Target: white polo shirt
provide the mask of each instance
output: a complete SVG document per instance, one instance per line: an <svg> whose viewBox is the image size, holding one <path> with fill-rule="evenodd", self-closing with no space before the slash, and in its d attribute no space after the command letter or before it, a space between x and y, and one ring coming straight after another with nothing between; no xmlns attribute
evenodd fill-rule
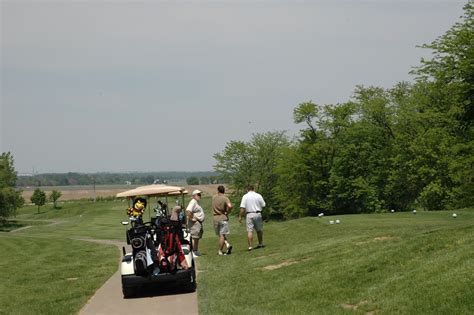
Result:
<svg viewBox="0 0 474 315"><path fill-rule="evenodd" d="M186 211L194 213L193 214L193 218L200 222L204 221L205 217L205 215L203 209L195 199L193 197L189 203L186 209Z"/></svg>
<svg viewBox="0 0 474 315"><path fill-rule="evenodd" d="M246 213L254 213L261 212L263 207L265 207L265 202L263 198L260 194L253 191L249 191L248 193L243 196L241 202L240 207L246 209Z"/></svg>

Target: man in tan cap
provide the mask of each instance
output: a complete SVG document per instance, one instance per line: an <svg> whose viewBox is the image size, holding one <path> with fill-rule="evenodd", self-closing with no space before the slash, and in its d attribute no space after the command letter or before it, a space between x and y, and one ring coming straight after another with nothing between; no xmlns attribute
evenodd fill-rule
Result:
<svg viewBox="0 0 474 315"><path fill-rule="evenodd" d="M199 190L194 190L192 193L192 198L188 205L186 209L188 217L190 224L190 230L192 239L193 251L193 255L197 257L202 255L201 254L198 249L199 241L202 237L203 233L203 224L205 217L204 212L202 208L199 204L201 197L202 192Z"/></svg>

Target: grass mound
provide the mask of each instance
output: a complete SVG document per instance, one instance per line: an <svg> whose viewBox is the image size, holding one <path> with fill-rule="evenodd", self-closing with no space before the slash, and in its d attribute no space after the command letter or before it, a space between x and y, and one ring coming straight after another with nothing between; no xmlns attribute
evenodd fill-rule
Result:
<svg viewBox="0 0 474 315"><path fill-rule="evenodd" d="M199 258L199 311L204 314L242 314L289 313L293 314L322 313L411 313L470 314L474 308L474 277L472 271L474 267L474 212L465 210L458 212L458 218L452 218L450 212L423 212L416 215L407 213L340 216L341 224L329 225L329 218L306 218L292 221L266 224L264 228L265 248L247 252L245 227L232 218L230 239L235 247L231 256L217 256L217 239L211 226L212 217L208 217L206 234L201 249L206 255Z"/></svg>

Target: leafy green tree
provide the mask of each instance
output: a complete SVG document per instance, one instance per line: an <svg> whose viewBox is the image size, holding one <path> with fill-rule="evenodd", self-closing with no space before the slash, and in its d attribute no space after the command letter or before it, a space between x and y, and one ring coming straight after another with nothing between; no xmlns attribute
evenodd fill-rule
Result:
<svg viewBox="0 0 474 315"><path fill-rule="evenodd" d="M54 209L57 209L57 201L62 195L62 193L60 191L54 190L52 191L51 192L49 198L50 201L54 203L53 204Z"/></svg>
<svg viewBox="0 0 474 315"><path fill-rule="evenodd" d="M430 178L425 181L426 191L433 192L434 187L443 191L439 196L444 196L443 204L451 206L465 206L474 204L474 168L473 164L474 148L474 74L474 1L468 1L464 7L464 13L459 22L455 24L446 32L430 44L421 46L432 51L432 58L422 59L421 66L412 71L419 76L417 84L424 87L425 103L419 109L430 129L438 129L429 133L436 135L436 149L430 151L442 162L442 169L434 176L425 176Z"/></svg>
<svg viewBox="0 0 474 315"><path fill-rule="evenodd" d="M446 32L431 43L421 47L432 50L432 58L425 58L421 60L421 66L416 68L413 73L417 74L420 81L431 83L432 90L439 99L431 104L435 110L442 111L459 121L462 129L472 125L474 118L474 74L474 2L470 0L464 5L464 13L461 21L456 23Z"/></svg>
<svg viewBox="0 0 474 315"><path fill-rule="evenodd" d="M282 146L271 161L264 159L271 156L258 141L243 142L235 141L228 143L223 153L215 154L216 164L215 169L225 176L238 189L249 183L256 183L269 192L284 217L290 218L315 214L319 212L348 213L376 212L391 209L399 211L410 209L415 203L431 210L474 205L474 128L473 124L474 106L474 1L469 1L464 7L463 19L432 43L421 47L433 50L433 58L421 59L421 65L412 72L418 76L414 83L400 82L390 89L357 86L351 100L345 103L332 105L319 105L310 101L298 104L293 111L294 123L303 125L299 139L292 143Z"/></svg>
<svg viewBox="0 0 474 315"><path fill-rule="evenodd" d="M217 162L214 166L214 170L220 173L226 182L231 183L234 189L236 194L241 194L250 183L253 183L253 178L255 165L253 158L254 156L253 149L250 144L242 141L229 141L223 151L223 152L214 154L214 158Z"/></svg>
<svg viewBox="0 0 474 315"><path fill-rule="evenodd" d="M2 153L0 157L0 223L4 223L9 217L16 214L16 209L22 206L24 202L23 198L21 196L21 192L14 189L17 176L16 172L14 168L14 161L12 155L8 152L6 153Z"/></svg>
<svg viewBox="0 0 474 315"><path fill-rule="evenodd" d="M189 185L199 185L199 178L194 176L193 176L186 178L186 183Z"/></svg>
<svg viewBox="0 0 474 315"><path fill-rule="evenodd" d="M227 144L223 152L214 154L216 162L214 169L221 174L226 182L230 182L234 190L235 194L240 195L244 193L247 186L251 184L264 196L269 208L277 206L273 188L275 184L277 175L274 170L278 159L284 149L290 144L284 131L276 131L258 134L255 134L249 142L237 141L232 141Z"/></svg>
<svg viewBox="0 0 474 315"><path fill-rule="evenodd" d="M290 218L316 214L322 211L326 212L331 211L329 196L330 188L329 181L334 161L339 149L338 141L347 128L352 124L355 108L352 102L336 105L318 105L311 102L306 102L298 105L294 111L294 123L305 123L305 128L301 130L301 137L298 142L287 149L278 161L276 169L278 180L274 189L278 200L282 207L284 216Z"/></svg>
<svg viewBox="0 0 474 315"><path fill-rule="evenodd" d="M45 205L47 199L46 198L46 193L39 188L37 188L33 193L33 194L30 199L32 203L38 206L38 215L41 206Z"/></svg>

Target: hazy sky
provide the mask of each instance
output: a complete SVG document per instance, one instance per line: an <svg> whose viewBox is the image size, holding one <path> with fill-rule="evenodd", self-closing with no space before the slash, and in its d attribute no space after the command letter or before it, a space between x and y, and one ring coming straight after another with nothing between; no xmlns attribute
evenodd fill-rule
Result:
<svg viewBox="0 0 474 315"><path fill-rule="evenodd" d="M18 172L61 172L199 170L212 170L213 153L220 152L229 140L249 140L252 133L286 129L291 137L300 128L292 123L292 110L298 103L309 100L322 104L348 101L356 84L390 87L399 81L412 79L408 72L427 52L415 46L433 41L457 21L465 1L394 1L384 0L362 1L349 0L307 1L42 1L1 1L1 70L0 151L12 151Z"/></svg>

